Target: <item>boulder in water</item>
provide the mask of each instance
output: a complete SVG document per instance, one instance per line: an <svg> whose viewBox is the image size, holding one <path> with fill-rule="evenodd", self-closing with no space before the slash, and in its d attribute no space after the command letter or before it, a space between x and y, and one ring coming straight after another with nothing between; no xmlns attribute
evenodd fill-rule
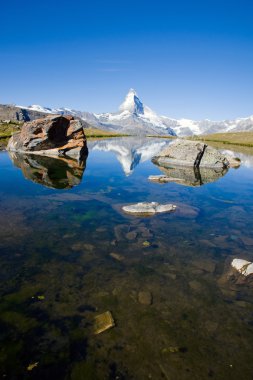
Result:
<svg viewBox="0 0 253 380"><path fill-rule="evenodd" d="M80 121L75 119L71 116L51 115L42 119L38 119L31 122L28 122L23 125L20 133L14 134L10 139L6 150L29 154L36 154L50 156L66 156L79 159L86 155L87 155L87 148L85 135Z"/></svg>

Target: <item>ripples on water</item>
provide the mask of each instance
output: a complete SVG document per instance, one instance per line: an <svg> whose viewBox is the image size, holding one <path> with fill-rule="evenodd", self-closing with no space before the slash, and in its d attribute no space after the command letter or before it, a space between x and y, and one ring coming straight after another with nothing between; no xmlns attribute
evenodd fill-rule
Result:
<svg viewBox="0 0 253 380"><path fill-rule="evenodd" d="M202 174L204 184L200 187L192 173L174 173L176 179L180 175L184 177L184 186L177 183L157 184L147 181L149 175L162 173L150 160L169 140L120 138L90 142L88 161L80 163L49 158L10 156L3 151L0 155L0 254L1 297L0 306L0 375L8 379L122 379L253 379L253 327L252 284L239 282L229 276L231 260L235 257L253 261L253 186L253 156L240 154L243 166L218 175ZM174 202L179 207L175 213L143 218L132 217L121 212L121 205L140 201ZM94 335L94 317L108 310L112 313L116 326L100 335ZM140 293L149 294L151 304L140 303Z"/></svg>

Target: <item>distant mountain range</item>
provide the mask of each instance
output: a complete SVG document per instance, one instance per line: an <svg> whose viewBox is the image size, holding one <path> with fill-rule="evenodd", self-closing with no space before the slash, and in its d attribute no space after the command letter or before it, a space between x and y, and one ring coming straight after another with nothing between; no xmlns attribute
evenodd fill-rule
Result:
<svg viewBox="0 0 253 380"><path fill-rule="evenodd" d="M78 111L67 108L59 108L55 109L38 105L27 106L9 105L4 105L0 106L0 120L7 119L25 120L25 121L40 117L46 114L70 114L95 127L109 131L135 135L158 135L185 136L230 132L253 131L253 116L231 120L213 121L207 119L198 121L187 119L175 119L164 116L157 115L153 110L142 103L135 90L130 89L123 103L119 106L119 112L98 114L88 112Z"/></svg>

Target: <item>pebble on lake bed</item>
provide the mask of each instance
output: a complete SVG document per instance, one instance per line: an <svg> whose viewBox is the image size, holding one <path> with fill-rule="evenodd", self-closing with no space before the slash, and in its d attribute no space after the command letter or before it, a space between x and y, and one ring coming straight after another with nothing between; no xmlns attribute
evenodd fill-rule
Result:
<svg viewBox="0 0 253 380"><path fill-rule="evenodd" d="M110 311L107 311L103 313L96 316L95 319L94 328L94 332L96 335L101 333L115 326L115 324L114 320Z"/></svg>
<svg viewBox="0 0 253 380"><path fill-rule="evenodd" d="M138 301L140 304L147 305L151 305L153 301L153 297L151 292L147 291L140 291L138 294Z"/></svg>
<svg viewBox="0 0 253 380"><path fill-rule="evenodd" d="M175 210L176 209L176 205L170 204L160 204L157 202L142 202L134 204L121 207L125 212L131 214L138 215L142 214L143 215L153 215L157 213L167 212L171 212Z"/></svg>

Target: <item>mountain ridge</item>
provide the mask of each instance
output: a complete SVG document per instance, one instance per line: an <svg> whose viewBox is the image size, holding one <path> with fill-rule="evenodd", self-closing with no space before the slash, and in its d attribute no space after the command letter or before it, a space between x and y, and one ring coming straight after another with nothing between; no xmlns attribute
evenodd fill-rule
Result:
<svg viewBox="0 0 253 380"><path fill-rule="evenodd" d="M15 112L18 121L20 118L25 121L44 115L53 113L65 115L70 114L93 126L107 131L119 133L139 135L159 135L183 136L200 135L216 133L253 131L253 115L248 117L232 119L232 120L213 121L208 119L200 120L194 120L183 118L179 119L171 118L167 116L160 116L150 108L142 103L135 90L131 88L128 92L123 102L119 107L119 111L111 113L102 113L100 114L75 110L68 108L57 108L43 107L39 105L24 106L18 105L6 105L0 106L0 120L4 114L15 116ZM15 108L14 112L4 113L3 108L4 107Z"/></svg>

